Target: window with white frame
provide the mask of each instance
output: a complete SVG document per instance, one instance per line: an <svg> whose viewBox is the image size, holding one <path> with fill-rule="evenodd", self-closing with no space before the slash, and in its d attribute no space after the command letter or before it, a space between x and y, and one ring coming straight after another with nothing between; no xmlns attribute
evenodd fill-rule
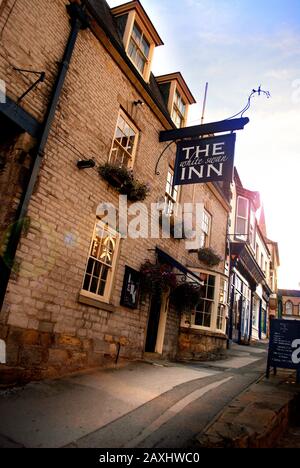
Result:
<svg viewBox="0 0 300 468"><path fill-rule="evenodd" d="M114 271L116 264L116 259L119 243L119 234L100 221L97 221L95 226L91 245L85 274L83 284L83 292L108 302L110 296Z"/></svg>
<svg viewBox="0 0 300 468"><path fill-rule="evenodd" d="M210 214L205 210L204 209L203 214L202 229L200 241L200 248L205 248L209 247L210 243L210 236L211 230L212 218Z"/></svg>
<svg viewBox="0 0 300 468"><path fill-rule="evenodd" d="M135 21L129 43L128 50L127 52L130 58L140 73L144 76L150 60L150 50L151 48L150 43L145 36L142 30Z"/></svg>
<svg viewBox="0 0 300 468"><path fill-rule="evenodd" d="M170 167L169 166L167 177L166 189L165 194L165 214L169 215L176 214L176 206L179 201L179 187L173 185L174 179L174 170Z"/></svg>
<svg viewBox="0 0 300 468"><path fill-rule="evenodd" d="M201 298L199 303L196 307L194 318L194 324L201 327L210 328L211 326L214 304L215 295L216 277L212 275L205 273L200 273L200 279L203 284L201 287Z"/></svg>
<svg viewBox="0 0 300 468"><path fill-rule="evenodd" d="M293 303L291 301L287 301L289 302L286 302L285 309L286 315L293 315Z"/></svg>
<svg viewBox="0 0 300 468"><path fill-rule="evenodd" d="M248 230L249 208L249 200L243 197L239 196L237 200L237 205L236 226L236 237L242 240L247 241L248 237Z"/></svg>
<svg viewBox="0 0 300 468"><path fill-rule="evenodd" d="M224 331L225 331L226 321L227 300L228 288L228 283L225 279L221 277L220 284L219 297L219 301L217 315L217 330Z"/></svg>
<svg viewBox="0 0 300 468"><path fill-rule="evenodd" d="M172 110L171 117L177 128L181 128L184 127L185 123L186 109L186 105L178 91L176 89L175 94L174 101Z"/></svg>
<svg viewBox="0 0 300 468"><path fill-rule="evenodd" d="M253 250L255 250L255 246L256 242L255 243L256 237L256 227L255 214L253 210L251 210L250 218L249 235L249 241L251 246Z"/></svg>
<svg viewBox="0 0 300 468"><path fill-rule="evenodd" d="M126 115L124 112L120 111L118 119L113 143L109 159L110 163L119 167L131 168L133 167L138 138L138 130Z"/></svg>

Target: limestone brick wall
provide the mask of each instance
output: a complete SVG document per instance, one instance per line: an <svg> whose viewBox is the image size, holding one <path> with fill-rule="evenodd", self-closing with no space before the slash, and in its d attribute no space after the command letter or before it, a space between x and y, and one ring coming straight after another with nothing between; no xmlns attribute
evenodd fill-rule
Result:
<svg viewBox="0 0 300 468"><path fill-rule="evenodd" d="M199 267L199 262L195 254L187 254L183 240L125 239L121 242L111 300L112 312L79 303L78 298L82 285L98 205L103 202L118 203L117 193L100 178L96 168L79 172L76 164L79 158L94 158L97 164L105 163L108 159L120 107L124 109L139 129L140 135L134 169L137 178L150 184L151 191L146 204L155 203L164 194L169 161L174 161L175 150L171 148L160 164L160 176L155 176L155 164L165 145L158 142L159 131L165 129L149 106L134 106L133 102L141 98L133 85L91 31L87 30L80 33L46 148L42 166L28 212L30 219L30 228L22 237L17 254L20 267L18 274L11 277L4 305L0 314L0 339L5 339L7 346L7 365L33 367L46 371L73 369L99 364L107 357L115 358L121 342L120 356L139 359L143 354L149 309L147 300L135 311L119 306L126 264L138 270L146 259L155 260L155 246L160 246L185 265ZM57 62L61 59L69 31L69 23L64 0L19 0L11 12L13 1L8 1L0 19L0 28L8 18L2 37L5 47L0 53L0 77L6 80L9 95L15 99L24 91L30 80L13 72L12 65L46 71L47 75L46 83L33 91L21 105L34 116L42 121L57 69ZM227 212L207 186L198 186L196 199L203 202L213 217L212 246L224 258ZM179 318L170 310L165 339L164 353L171 356L176 354ZM183 200L192 201L191 187L183 189ZM216 270L223 272L224 262Z"/></svg>
<svg viewBox="0 0 300 468"><path fill-rule="evenodd" d="M226 349L227 345L226 336L222 335L223 334L212 333L205 331L189 329L190 330L181 329L179 336L178 353L177 358L181 360L209 360L217 354L218 355L221 351Z"/></svg>

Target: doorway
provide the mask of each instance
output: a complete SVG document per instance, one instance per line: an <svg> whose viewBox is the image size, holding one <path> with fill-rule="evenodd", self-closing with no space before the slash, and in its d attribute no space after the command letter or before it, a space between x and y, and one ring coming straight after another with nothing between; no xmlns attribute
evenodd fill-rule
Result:
<svg viewBox="0 0 300 468"><path fill-rule="evenodd" d="M145 350L146 353L154 353L163 354L163 348L165 333L167 318L169 306L169 293L157 293L152 296L150 309Z"/></svg>

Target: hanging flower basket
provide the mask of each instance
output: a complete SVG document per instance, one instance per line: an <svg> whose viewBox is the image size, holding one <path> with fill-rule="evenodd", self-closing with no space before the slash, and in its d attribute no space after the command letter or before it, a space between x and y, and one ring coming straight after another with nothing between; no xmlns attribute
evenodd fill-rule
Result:
<svg viewBox="0 0 300 468"><path fill-rule="evenodd" d="M179 312L186 311L190 311L196 307L199 302L201 298L201 285L186 281L176 287L172 295L172 299L174 304Z"/></svg>
<svg viewBox="0 0 300 468"><path fill-rule="evenodd" d="M155 294L169 291L169 290L173 291L177 286L177 277L175 273L173 273L171 268L169 265L161 264L152 264L149 260L142 265L140 270L141 276L141 288L144 294Z"/></svg>
<svg viewBox="0 0 300 468"><path fill-rule="evenodd" d="M209 266L212 267L219 265L222 261L223 259L210 248L203 248L198 250L198 257L201 262L204 263Z"/></svg>
<svg viewBox="0 0 300 468"><path fill-rule="evenodd" d="M146 183L141 182L134 178L133 172L124 167L120 167L107 163L100 166L99 171L100 176L105 180L122 195L127 195L128 199L133 202L144 201L148 195L150 191L150 187Z"/></svg>

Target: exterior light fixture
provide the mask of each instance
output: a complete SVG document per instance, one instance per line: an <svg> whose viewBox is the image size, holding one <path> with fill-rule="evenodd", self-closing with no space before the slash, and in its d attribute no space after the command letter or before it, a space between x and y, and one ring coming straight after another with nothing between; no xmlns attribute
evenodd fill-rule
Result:
<svg viewBox="0 0 300 468"><path fill-rule="evenodd" d="M77 165L78 169L82 170L85 169L94 168L96 165L95 161L92 159L88 160L79 160L77 163Z"/></svg>
<svg viewBox="0 0 300 468"><path fill-rule="evenodd" d="M135 106L141 105L142 107L145 103L141 100L138 100L134 101L134 103Z"/></svg>

